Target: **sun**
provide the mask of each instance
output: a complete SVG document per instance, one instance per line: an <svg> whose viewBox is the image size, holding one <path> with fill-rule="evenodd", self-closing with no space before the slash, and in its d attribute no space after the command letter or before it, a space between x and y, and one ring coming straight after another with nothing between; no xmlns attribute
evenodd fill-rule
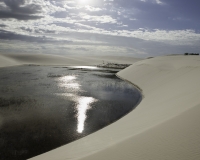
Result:
<svg viewBox="0 0 200 160"><path fill-rule="evenodd" d="M79 0L80 5L81 4L85 4L85 5L89 3L89 0Z"/></svg>
<svg viewBox="0 0 200 160"><path fill-rule="evenodd" d="M79 0L80 3L86 3L87 0Z"/></svg>
<svg viewBox="0 0 200 160"><path fill-rule="evenodd" d="M94 6L95 4L95 6L99 4L100 4L99 0L77 0L78 4L82 6Z"/></svg>

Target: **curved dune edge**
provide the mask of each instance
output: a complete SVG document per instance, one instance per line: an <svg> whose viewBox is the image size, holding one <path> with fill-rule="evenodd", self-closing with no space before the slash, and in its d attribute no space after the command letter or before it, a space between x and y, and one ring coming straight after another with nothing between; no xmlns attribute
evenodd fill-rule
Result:
<svg viewBox="0 0 200 160"><path fill-rule="evenodd" d="M142 89L144 98L137 108L127 115L116 122L88 136L59 148L33 158L35 160L64 160L68 159L72 160L77 159L97 160L108 159L115 159L119 160L124 159L146 159L150 160L161 159L177 160L200 159L200 154L199 150L200 146L200 127L199 123L200 119L200 87L199 83L200 77L200 57L196 56L168 56L164 57L158 57L151 59L136 62L131 66L120 72L116 75L136 85Z"/></svg>
<svg viewBox="0 0 200 160"><path fill-rule="evenodd" d="M167 57L159 57L152 59L137 62L128 68L118 73L117 75L133 83L142 88L145 97L143 100L135 110L115 123L103 129L77 141L34 158L33 159L53 160L58 159L85 159L89 160L98 159L153 159L151 160L160 159L200 159L200 155L199 151L200 145L200 128L198 123L200 119L200 85L198 85L200 78L200 68L199 57L187 56L171 56Z"/></svg>
<svg viewBox="0 0 200 160"><path fill-rule="evenodd" d="M128 68L118 73L117 75L133 83L142 88L145 97L136 109L123 118L99 131L86 137L62 147L31 159L55 160L74 159L100 160L105 159L113 159L117 160L126 159L147 159L151 160L160 159L178 159L200 159L200 155L199 151L200 145L200 127L198 123L200 120L200 85L198 84L200 79L200 68L199 57L187 56L171 56L167 57L158 57L153 59L145 60L137 62Z"/></svg>

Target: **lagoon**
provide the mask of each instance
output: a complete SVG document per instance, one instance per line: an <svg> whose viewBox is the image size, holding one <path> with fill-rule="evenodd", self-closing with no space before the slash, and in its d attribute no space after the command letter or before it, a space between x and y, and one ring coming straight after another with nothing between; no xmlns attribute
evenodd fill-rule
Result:
<svg viewBox="0 0 200 160"><path fill-rule="evenodd" d="M116 121L124 116L133 110L141 100L141 94L134 86L116 77L115 74L120 70L114 69L102 68L87 66L77 66L73 67L65 66L46 66L26 65L16 67L0 68L0 151L1 149L0 159L27 159L51 150L81 138L99 130Z"/></svg>

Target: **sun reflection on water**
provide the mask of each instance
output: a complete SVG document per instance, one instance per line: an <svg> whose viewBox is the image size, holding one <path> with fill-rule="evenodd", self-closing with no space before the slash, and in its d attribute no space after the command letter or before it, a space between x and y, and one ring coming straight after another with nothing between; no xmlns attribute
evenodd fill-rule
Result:
<svg viewBox="0 0 200 160"><path fill-rule="evenodd" d="M79 93L79 91L83 92L83 90L81 90L81 85L76 81L77 77L74 75L70 75L66 76L59 78L59 85L60 87L64 87L68 93L57 93L56 95L60 96L64 96L69 98L76 103L75 109L77 110L77 131L78 133L82 133L84 129L84 124L87 117L87 109L88 111L91 107L91 104L97 101L97 100L92 97L89 97L77 96L77 90ZM68 90L69 89L71 90ZM68 92L69 91L71 92Z"/></svg>
<svg viewBox="0 0 200 160"><path fill-rule="evenodd" d="M77 125L77 131L78 133L82 133L84 129L84 124L87 117L86 114L87 110L91 108L90 104L91 106L91 102L92 103L96 101L97 101L97 100L91 97L81 97L78 99L78 103L76 107L78 112L77 115L78 124Z"/></svg>
<svg viewBox="0 0 200 160"><path fill-rule="evenodd" d="M79 90L80 88L80 84L75 81L76 80L76 76L74 75L69 75L67 76L62 77L59 79L60 83L59 86L62 87L64 87L68 89Z"/></svg>
<svg viewBox="0 0 200 160"><path fill-rule="evenodd" d="M71 68L85 69L92 69L90 70L94 69L98 69L98 67L94 66L75 66Z"/></svg>
<svg viewBox="0 0 200 160"><path fill-rule="evenodd" d="M68 82L76 79L76 76L74 75L70 75L62 77L59 79L62 81Z"/></svg>

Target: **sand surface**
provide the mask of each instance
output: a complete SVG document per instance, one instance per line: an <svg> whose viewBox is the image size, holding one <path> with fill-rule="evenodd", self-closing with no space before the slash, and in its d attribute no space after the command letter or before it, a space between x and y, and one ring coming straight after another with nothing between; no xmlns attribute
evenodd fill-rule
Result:
<svg viewBox="0 0 200 160"><path fill-rule="evenodd" d="M200 146L200 127L199 123L200 119L200 87L199 83L200 79L200 56L166 56L164 57L158 57L139 61L135 60L133 65L119 72L117 75L122 78L138 86L142 91L144 98L137 108L123 118L101 130L79 140L36 157L32 158L34 160L73 160L75 159L100 160L104 159L109 160L113 159L118 160L124 159L151 160L159 159L172 160L193 160L200 159L200 154L199 150ZM4 57L5 61L9 64L17 65L21 58L11 57ZM89 64L86 59L83 58L79 60L75 58L74 61L68 59L69 64L73 63L85 62L85 65ZM44 61L46 61L47 55L45 55ZM24 61L19 63L25 63L25 59ZM42 63L46 64L40 59Z"/></svg>

